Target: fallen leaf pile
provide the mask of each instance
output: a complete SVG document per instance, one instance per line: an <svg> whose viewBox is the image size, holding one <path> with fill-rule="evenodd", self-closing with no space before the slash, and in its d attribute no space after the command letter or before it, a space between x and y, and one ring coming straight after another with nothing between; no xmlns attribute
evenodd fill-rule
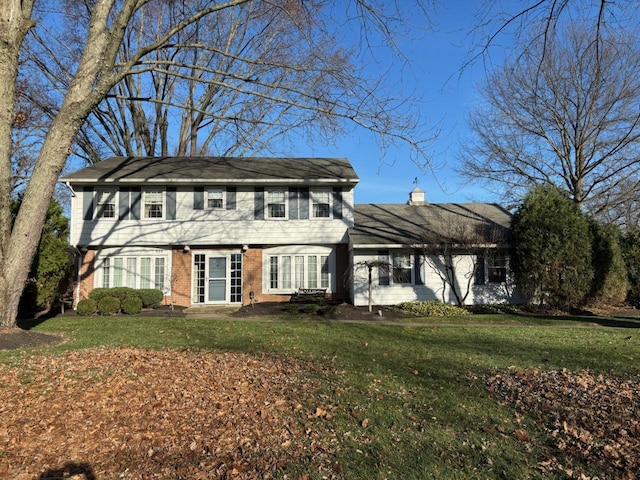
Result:
<svg viewBox="0 0 640 480"><path fill-rule="evenodd" d="M64 356L28 356L18 365L0 367L0 478L39 480L50 478L104 479L173 478L204 479L227 478L268 478L292 461L300 463L317 454L312 447L319 442L300 421L308 416L298 395L313 388L304 383L305 365L292 360L232 353L195 352L186 350L152 351L129 348L100 348L68 353ZM328 447L321 449L329 457Z"/></svg>
<svg viewBox="0 0 640 480"><path fill-rule="evenodd" d="M543 472L562 471L571 478L589 478L578 464L572 465L572 458L578 459L592 469L607 474L606 478L635 479L640 469L640 379L618 379L601 375L595 376L588 372L572 373L566 370L545 372L536 369L512 372L492 376L487 381L488 389L498 398L537 418L551 434L557 449L565 458L562 462L555 457L540 462L538 466ZM522 441L529 441L528 434L519 428L512 433Z"/></svg>

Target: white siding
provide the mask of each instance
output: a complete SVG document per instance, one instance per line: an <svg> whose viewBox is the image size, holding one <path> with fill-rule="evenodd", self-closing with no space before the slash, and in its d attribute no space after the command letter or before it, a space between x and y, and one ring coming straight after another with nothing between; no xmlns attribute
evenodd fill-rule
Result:
<svg viewBox="0 0 640 480"><path fill-rule="evenodd" d="M176 220L154 220L150 219L136 220L102 219L84 220L82 191L72 199L72 226L70 238L71 245L92 246L144 245L218 245L241 244L329 244L346 242L346 230L353 225L353 190L342 192L343 202L342 219L274 220L254 220L254 189L238 188L236 195L236 208L232 210L194 210L193 188L182 187L178 189L176 199Z"/></svg>
<svg viewBox="0 0 640 480"><path fill-rule="evenodd" d="M455 305L456 299L450 287L441 277L433 264L438 262L424 261L421 270L424 285L416 284L415 274L412 255L412 284L394 284L392 278L389 285L380 285L379 270L376 266L372 272L372 305L394 305L402 302L435 300ZM515 302L519 300L512 285L498 284L475 285L472 278L466 302L467 305ZM378 253L364 250L353 251L353 299L355 306L368 306L368 270L365 263L378 261ZM466 293L468 278L473 268L473 257L466 255L455 256L456 268L456 281L462 294Z"/></svg>

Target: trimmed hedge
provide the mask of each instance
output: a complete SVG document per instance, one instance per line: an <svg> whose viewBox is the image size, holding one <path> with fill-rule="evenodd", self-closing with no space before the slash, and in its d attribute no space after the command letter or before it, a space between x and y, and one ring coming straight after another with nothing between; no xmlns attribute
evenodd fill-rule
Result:
<svg viewBox="0 0 640 480"><path fill-rule="evenodd" d="M105 296L99 300L97 306L99 315L112 315L120 312L121 304L120 300L116 297L112 296Z"/></svg>
<svg viewBox="0 0 640 480"><path fill-rule="evenodd" d="M126 314L136 314L142 312L142 301L139 297L135 296L130 296L125 299L122 303L122 312Z"/></svg>
<svg viewBox="0 0 640 480"><path fill-rule="evenodd" d="M90 298L88 299L84 299L79 301L76 307L76 311L78 315L85 316L92 315L96 313L97 309L97 303L94 299Z"/></svg>
<svg viewBox="0 0 640 480"><path fill-rule="evenodd" d="M161 305L164 295L162 291L158 289L134 289L127 287L113 287L111 288L97 288L92 290L89 294L89 298L94 299L97 303L103 298L107 296L115 297L119 299L121 303L128 297L137 296L142 302L142 308L157 308Z"/></svg>

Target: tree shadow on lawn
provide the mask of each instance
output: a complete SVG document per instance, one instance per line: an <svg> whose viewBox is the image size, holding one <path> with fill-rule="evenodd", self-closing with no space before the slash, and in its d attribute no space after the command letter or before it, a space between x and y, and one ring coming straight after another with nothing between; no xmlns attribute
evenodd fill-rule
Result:
<svg viewBox="0 0 640 480"><path fill-rule="evenodd" d="M640 311L633 316L627 315L599 315L589 312L580 312L572 315L559 315L555 316L543 315L522 314L519 316L526 317L543 318L547 320L557 320L563 322L569 322L585 324L591 324L604 327L619 328L636 329L640 328Z"/></svg>

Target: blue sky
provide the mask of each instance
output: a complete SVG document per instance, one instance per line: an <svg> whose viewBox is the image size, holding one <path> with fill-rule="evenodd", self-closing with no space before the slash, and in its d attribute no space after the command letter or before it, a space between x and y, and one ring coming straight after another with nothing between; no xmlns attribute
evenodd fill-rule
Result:
<svg viewBox="0 0 640 480"><path fill-rule="evenodd" d="M348 157L361 179L355 191L356 203L402 203L407 201L409 192L414 186L414 179L418 178L418 186L426 191L426 198L430 203L485 201L500 201L496 197L478 185L465 185L464 180L454 172L458 159L459 141L466 136L466 116L471 106L479 100L474 85L482 80L485 72L481 61L460 73L458 72L472 47L469 33L477 21L475 14L480 2L471 0L458 0L440 5L432 17L434 29L425 31L417 28L411 33L413 37L399 46L411 62L408 68L404 68L398 80L409 91L421 92L424 98L421 114L429 127L438 128L440 133L430 147L435 171L421 169L411 161L408 149L390 147L381 163L381 152L372 134L361 130L339 140L335 146L314 146L308 151L296 152L303 155ZM500 56L499 48L492 52L493 57ZM372 70L380 65L371 65Z"/></svg>

